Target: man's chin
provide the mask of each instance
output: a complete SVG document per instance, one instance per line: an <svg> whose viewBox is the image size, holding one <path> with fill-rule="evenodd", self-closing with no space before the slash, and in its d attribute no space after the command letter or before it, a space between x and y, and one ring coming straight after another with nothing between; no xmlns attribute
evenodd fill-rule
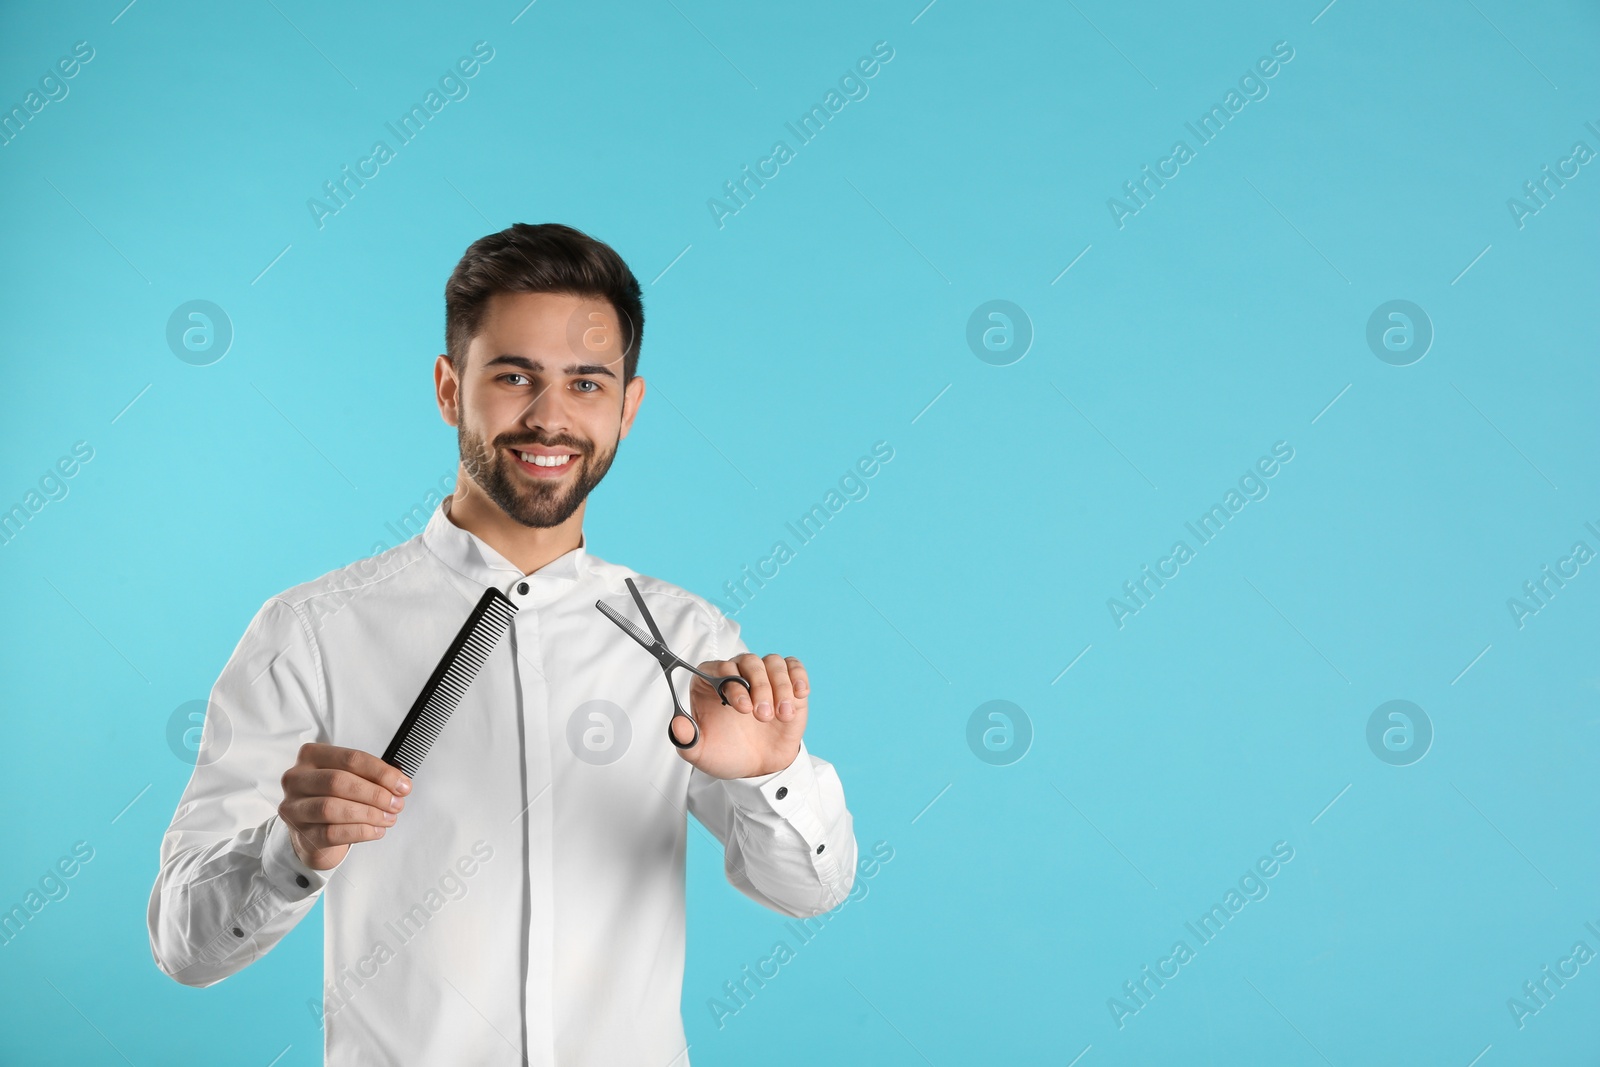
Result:
<svg viewBox="0 0 1600 1067"><path fill-rule="evenodd" d="M515 508L503 508L510 516L523 525L536 528L547 528L559 525L572 515L580 501L570 500L571 490L566 486L556 484L528 486L524 484L513 490Z"/></svg>
<svg viewBox="0 0 1600 1067"><path fill-rule="evenodd" d="M480 478L471 467L467 472L507 517L529 528L552 528L565 522L576 512L599 479L590 481L591 472L598 470L602 478L609 465L609 457L603 457L603 466L594 464L587 455L570 462L570 469L551 479L526 473L515 460L508 459L503 453L499 457L483 454L484 477Z"/></svg>

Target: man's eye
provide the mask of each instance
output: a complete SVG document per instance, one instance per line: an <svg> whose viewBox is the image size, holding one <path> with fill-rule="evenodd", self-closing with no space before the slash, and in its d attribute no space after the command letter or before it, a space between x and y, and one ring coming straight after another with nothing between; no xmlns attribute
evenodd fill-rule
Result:
<svg viewBox="0 0 1600 1067"><path fill-rule="evenodd" d="M587 390L579 390L584 391L593 392L602 389L599 383L589 379L579 379L574 385L581 386L587 385L595 388Z"/></svg>
<svg viewBox="0 0 1600 1067"><path fill-rule="evenodd" d="M501 381L508 381L514 378L520 378L526 380L526 376L516 373L510 373L500 376ZM517 383L509 383L513 385Z"/></svg>

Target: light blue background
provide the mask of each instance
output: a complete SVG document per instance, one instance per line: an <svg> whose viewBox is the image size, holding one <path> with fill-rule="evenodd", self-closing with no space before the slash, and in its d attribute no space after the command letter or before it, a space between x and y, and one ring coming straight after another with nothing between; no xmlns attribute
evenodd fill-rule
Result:
<svg viewBox="0 0 1600 1067"><path fill-rule="evenodd" d="M457 459L430 395L448 273L471 240L515 222L564 221L614 245L646 286L649 399L587 515L591 551L714 597L880 440L895 458L738 616L752 647L804 657L816 685L808 744L839 769L863 850L886 840L895 858L721 1030L706 1003L784 934L783 920L735 893L702 834L690 834L690 946L683 1005L694 1064L1437 1064L1593 1063L1600 964L1590 964L1520 1029L1506 1003L1600 924L1594 769L1600 750L1600 565L1592 563L1519 630L1505 602L1597 525L1595 253L1600 173L1591 163L1519 230L1505 203L1580 140L1600 151L1596 10L1576 2L1305 3L1125 8L1115 4L719 4L705 0L416 6L112 3L0 14L0 104L9 109L80 39L96 56L0 155L6 509L80 439L95 456L1 553L7 739L0 765L0 906L10 908L80 839L95 857L1 954L0 1061L30 1064L319 1064L321 908L259 963L207 991L177 986L151 962L144 917L161 837L190 770L166 742L173 709L204 696L252 614L269 595L367 554ZM480 39L495 59L320 231L305 204ZM1296 450L1269 487L1120 630L1106 605L1279 440ZM1120 1030L1107 1005L1279 840L1296 850L1269 888ZM1282 40L1295 58L1122 230L1105 204ZM721 230L705 205L880 40L895 58ZM221 304L237 332L226 358L202 368L175 359L163 336L172 309L195 298ZM1421 304L1437 334L1420 363L1391 367L1366 347L1367 316L1392 298ZM1009 767L981 763L965 741L968 716L992 699L1015 701L1032 720L1032 749ZM1367 717L1390 698L1417 702L1436 732L1421 762L1391 767L1367 748ZM992 367L966 347L968 315L993 298L1020 304L1036 334L1021 362Z"/></svg>

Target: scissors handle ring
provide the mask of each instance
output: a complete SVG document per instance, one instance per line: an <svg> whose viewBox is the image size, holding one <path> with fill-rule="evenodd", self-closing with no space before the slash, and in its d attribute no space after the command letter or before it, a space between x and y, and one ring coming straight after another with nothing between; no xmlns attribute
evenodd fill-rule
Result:
<svg viewBox="0 0 1600 1067"><path fill-rule="evenodd" d="M678 749L689 749L698 744L700 733L698 724L694 717L677 705L675 697L674 711L667 730L669 740ZM740 675L719 677L701 675L713 684L724 705L732 704L723 692L723 687L729 683L736 683L744 686L750 692L749 682ZM680 742L672 729L673 721L680 715L690 723L692 731L691 739L687 742Z"/></svg>
<svg viewBox="0 0 1600 1067"><path fill-rule="evenodd" d="M676 747L680 749L690 749L699 743L699 731L698 724L691 715L679 708L675 708L667 730L669 741ZM681 716L689 722L692 731L691 738L688 742L680 742L672 728L674 720Z"/></svg>

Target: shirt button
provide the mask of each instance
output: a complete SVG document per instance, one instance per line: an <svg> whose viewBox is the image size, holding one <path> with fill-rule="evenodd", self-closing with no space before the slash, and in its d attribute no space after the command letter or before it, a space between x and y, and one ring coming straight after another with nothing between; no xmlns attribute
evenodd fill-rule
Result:
<svg viewBox="0 0 1600 1067"><path fill-rule="evenodd" d="M786 786L781 786L776 790L775 797L780 800L786 797L788 791Z"/></svg>
<svg viewBox="0 0 1600 1067"><path fill-rule="evenodd" d="M231 931L235 937L242 938L244 935L242 928L238 926L234 926Z"/></svg>
<svg viewBox="0 0 1600 1067"><path fill-rule="evenodd" d="M816 854L821 854L825 848L825 844L819 844L816 849Z"/></svg>
<svg viewBox="0 0 1600 1067"><path fill-rule="evenodd" d="M298 885L303 888L307 888L310 884L308 879L303 875L297 875L295 880Z"/></svg>
<svg viewBox="0 0 1600 1067"><path fill-rule="evenodd" d="M527 594L529 590L529 587L527 583L523 582L517 586L517 592L520 594Z"/></svg>

